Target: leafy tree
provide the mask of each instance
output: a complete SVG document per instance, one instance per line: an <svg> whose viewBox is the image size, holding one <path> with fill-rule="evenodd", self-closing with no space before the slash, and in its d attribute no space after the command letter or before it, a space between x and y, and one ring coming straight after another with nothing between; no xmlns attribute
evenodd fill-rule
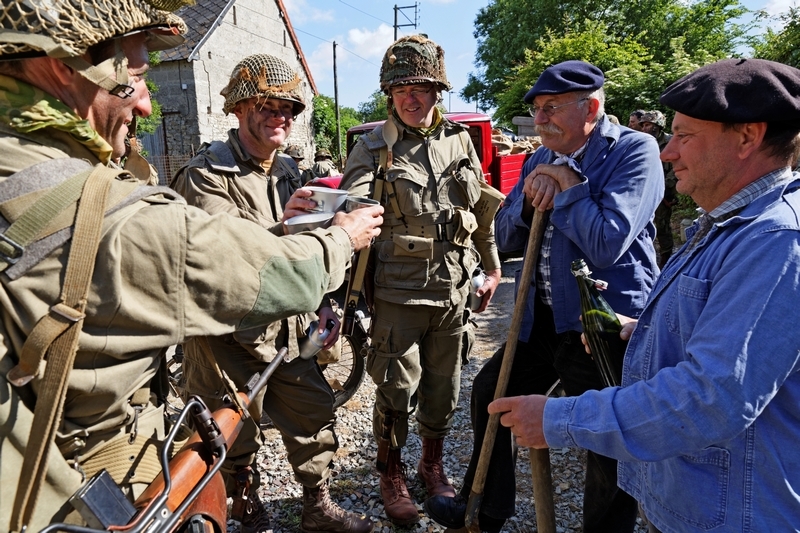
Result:
<svg viewBox="0 0 800 533"><path fill-rule="evenodd" d="M382 90L378 89L371 94L368 100L359 104L358 109L358 115L362 122L372 122L384 120L387 118L387 96Z"/></svg>
<svg viewBox="0 0 800 533"><path fill-rule="evenodd" d="M561 37L557 37L553 32L549 32L536 43L535 51L529 50L525 52L524 62L512 71L504 90L497 97L497 110L494 117L505 125L510 125L514 116L527 114L528 110L522 99L543 70L549 65L570 59L578 59L591 62L606 72L622 65L629 66L631 70L643 69L645 64L650 58L646 48L631 39L621 39L612 35L603 22L587 21L584 30L567 32Z"/></svg>
<svg viewBox="0 0 800 533"><path fill-rule="evenodd" d="M690 56L703 52L718 58L731 55L746 38L746 33L753 26L733 22L747 11L738 0L646 0L593 2L589 0L491 0L488 6L480 10L476 18L474 35L478 41L476 56L476 71L469 75L467 84L461 93L462 98L476 102L484 109L498 107L501 96L507 89L507 80L514 76L517 68L524 65L555 36L563 36L592 30L586 20L605 25L608 41L629 49L632 43L638 43L649 53L651 62L668 62L673 53L672 39L683 37L683 50Z"/></svg>
<svg viewBox="0 0 800 533"><path fill-rule="evenodd" d="M314 142L317 148L324 148L329 150L335 160L342 161L339 152L339 145L336 140L336 124L335 101L330 97L322 95L314 96L313 103L312 125L314 132ZM346 130L361 123L358 112L350 107L339 107L341 143L342 149L346 150Z"/></svg>
<svg viewBox="0 0 800 533"><path fill-rule="evenodd" d="M150 116L145 118L139 117L136 122L138 135L155 133L156 128L160 125L162 118L162 109L160 103L152 95L156 94L158 90L158 86L150 79L145 80L148 89L151 95L152 112ZM150 65L154 66L160 63L160 52L150 52L149 57Z"/></svg>
<svg viewBox="0 0 800 533"><path fill-rule="evenodd" d="M763 41L754 46L754 57L776 61L800 68L800 8L793 6L785 13L781 14L778 18L783 23L783 29L776 31L769 29L763 37Z"/></svg>

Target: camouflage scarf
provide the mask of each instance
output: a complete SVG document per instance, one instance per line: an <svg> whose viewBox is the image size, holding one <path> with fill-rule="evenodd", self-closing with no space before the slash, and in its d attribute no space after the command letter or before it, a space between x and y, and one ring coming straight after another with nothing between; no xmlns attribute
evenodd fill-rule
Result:
<svg viewBox="0 0 800 533"><path fill-rule="evenodd" d="M69 134L95 154L102 163L108 164L112 153L112 147L90 126L88 121L80 118L62 102L33 86L11 77L0 75L0 121L4 122L20 133L30 133L44 128L51 127Z"/></svg>
<svg viewBox="0 0 800 533"><path fill-rule="evenodd" d="M429 136L434 133L441 124L443 120L443 116L438 107L434 107L434 114L432 124L428 128L423 127L421 128L411 127L402 122L395 110L393 108L393 114L397 120L404 124L408 130L424 138Z"/></svg>

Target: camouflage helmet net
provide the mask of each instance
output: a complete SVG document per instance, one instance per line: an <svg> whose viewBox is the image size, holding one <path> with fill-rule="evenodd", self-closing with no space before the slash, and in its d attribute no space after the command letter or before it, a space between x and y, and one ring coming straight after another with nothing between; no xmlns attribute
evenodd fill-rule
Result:
<svg viewBox="0 0 800 533"><path fill-rule="evenodd" d="M93 45L142 29L167 29L170 31L152 35L147 44L150 50L162 50L176 46L184 40L180 35L186 32L184 21L170 12L194 2L193 0L4 0L0 12L3 27L0 31L0 59L13 59L47 55L58 58L80 57Z"/></svg>
<svg viewBox="0 0 800 533"><path fill-rule="evenodd" d="M644 113L639 120L642 122L649 122L654 124L658 126L663 129L666 127L666 119L664 115L660 111L654 110L656 111L649 111Z"/></svg>
<svg viewBox="0 0 800 533"><path fill-rule="evenodd" d="M330 153L327 149L322 148L317 150L315 154L315 160L324 159L332 159L332 157Z"/></svg>
<svg viewBox="0 0 800 533"><path fill-rule="evenodd" d="M245 58L235 66L228 84L220 93L225 99L223 110L226 115L230 113L238 102L252 97L281 99L294 102L293 112L296 116L305 109L305 105L301 90L302 81L294 70L282 59L267 54L257 54Z"/></svg>
<svg viewBox="0 0 800 533"><path fill-rule="evenodd" d="M387 49L383 59L380 71L380 87L386 94L391 86L430 82L434 82L443 90L450 90L451 86L447 79L444 60L444 52L442 48L424 35L414 35L400 38Z"/></svg>

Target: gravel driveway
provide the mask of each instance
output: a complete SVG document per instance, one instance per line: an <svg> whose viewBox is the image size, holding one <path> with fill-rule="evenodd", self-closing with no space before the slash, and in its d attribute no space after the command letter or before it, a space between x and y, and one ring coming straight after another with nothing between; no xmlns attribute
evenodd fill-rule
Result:
<svg viewBox="0 0 800 533"><path fill-rule="evenodd" d="M336 429L341 444L335 459L331 488L331 496L344 508L370 516L376 522L376 532L442 532L446 530L425 516L420 503L425 499L424 486L416 479L416 465L421 453L421 441L414 430L409 433L408 444L404 451L404 460L408 466L409 490L418 503L421 519L415 528L396 528L385 516L379 493L379 476L374 466L377 447L371 435L371 413L375 388L368 376L356 395L337 411L338 418ZM506 339L513 309L513 273L522 266L519 258L504 261L502 282L489 309L477 317L477 340L470 363L462 369L461 395L451 434L446 438L444 447L445 469L454 487L460 488L472 447L472 433L469 415L469 402L472 380L484 363ZM273 533L299 532L302 489L293 477L279 433L267 423L264 427L268 442L259 453L259 469L262 473L261 497L271 514ZM574 449L551 449L550 454L552 466L557 532L581 532L583 473L584 453ZM520 449L517 464L517 515L507 522L503 532L535 532L536 524L532 500L531 473L527 449ZM238 529L231 521L228 533ZM644 533L646 528L639 526L636 532Z"/></svg>

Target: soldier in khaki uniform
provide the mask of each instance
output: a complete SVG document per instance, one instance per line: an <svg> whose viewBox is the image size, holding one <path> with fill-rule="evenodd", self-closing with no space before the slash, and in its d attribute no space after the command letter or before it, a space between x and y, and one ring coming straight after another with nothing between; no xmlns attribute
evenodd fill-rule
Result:
<svg viewBox="0 0 800 533"><path fill-rule="evenodd" d="M219 336L273 322L315 308L325 293L341 284L353 250L364 247L378 232L381 208L337 215L331 228L283 239L246 221L225 215L213 216L187 205L169 189L141 186L134 175L114 169L113 161L125 154L125 137L132 119L152 112L144 75L148 67L147 52L177 45L186 26L157 0L93 0L44 4L19 1L5 2L0 37L0 305L2 309L0 361L0 531L36 530L71 513L67 499L85 479L105 467L132 499L158 473L157 444L164 434L164 416L148 391L164 348L195 336Z"/></svg>
<svg viewBox="0 0 800 533"><path fill-rule="evenodd" d="M380 72L380 88L387 93L390 116L386 123L360 138L349 157L341 187L358 196L373 196L376 185L384 187L380 200L385 207L383 230L374 247L374 310L371 335L373 348L367 360L367 369L377 387L372 430L379 443L379 463L388 451L380 483L386 514L399 525L417 522L418 512L407 490L401 452L407 438L409 414L415 409L424 452L416 468L430 495L455 495L442 467L443 441L450 429L458 398L462 357L470 351L472 332L467 304L473 270L482 262L488 278L478 293L483 299L477 312L485 310L500 279L500 264L494 241L492 218L496 209L475 209L485 197L496 197L496 192L485 183L479 160L465 127L447 120L437 108L441 91L450 89L445 70L442 48L422 35L400 38L387 49Z"/></svg>
<svg viewBox="0 0 800 533"><path fill-rule="evenodd" d="M676 186L677 182L672 162L662 162L665 184L665 192L664 197L655 212L654 222L656 229L656 235L660 250L659 265L662 269L673 252L674 244L674 239L671 226L672 208L678 201ZM640 120L641 131L651 134L658 142L659 150L663 150L673 135L666 134L666 118L659 110L644 112Z"/></svg>
<svg viewBox="0 0 800 533"><path fill-rule="evenodd" d="M304 185L311 181L315 177L312 170L305 161L304 151L299 145L289 145L284 153L293 159L299 169L301 176L301 183Z"/></svg>
<svg viewBox="0 0 800 533"><path fill-rule="evenodd" d="M319 149L315 155L314 164L311 170L315 177L325 177L337 175L340 173L333 161L330 152L325 149Z"/></svg>
<svg viewBox="0 0 800 533"><path fill-rule="evenodd" d="M300 172L290 156L277 151L290 134L294 118L305 109L297 75L285 61L271 55L259 54L244 58L234 69L228 85L222 92L226 114L233 112L239 121L239 128L229 130L227 142L214 141L178 172L172 186L187 202L212 214L224 212L254 222L277 235L284 235L283 220L298 213L298 208L306 207L308 191L300 189ZM333 394L316 361L296 358L275 372L266 391L253 401L251 412L223 467L230 495L239 499L249 494L250 503L238 518L248 531L266 531L267 514L258 497L258 473L255 467L256 453L264 441L259 424L263 408L281 434L296 478L303 486L303 509L301 527L304 532L370 532L374 527L369 519L344 511L329 499L328 489L331 462L339 445L334 430ZM315 316L306 313L259 328L235 332L221 337L202 337L191 339L184 344L184 371L187 394L197 394L210 406L222 405L225 390L217 370L209 362L216 360L238 388L242 388L254 372L262 372L281 347L288 344L290 357L298 354L298 342ZM336 324L326 340L326 347L336 343L339 324L328 298L324 298L317 315L322 326L331 320Z"/></svg>

